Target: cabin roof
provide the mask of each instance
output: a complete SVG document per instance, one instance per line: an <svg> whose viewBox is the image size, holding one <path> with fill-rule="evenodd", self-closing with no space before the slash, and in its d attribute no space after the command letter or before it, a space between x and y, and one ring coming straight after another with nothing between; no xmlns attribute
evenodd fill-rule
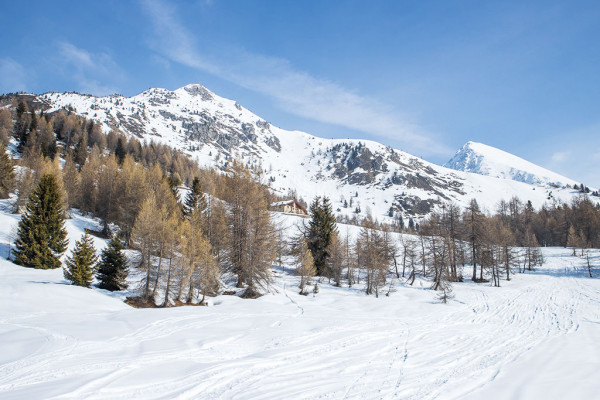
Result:
<svg viewBox="0 0 600 400"><path fill-rule="evenodd" d="M288 199L290 200L286 200L272 203L271 206L272 207L276 207L286 205L290 205L295 203L297 207L304 211L307 215L308 213L308 212L305 207L304 207L297 201L293 199Z"/></svg>

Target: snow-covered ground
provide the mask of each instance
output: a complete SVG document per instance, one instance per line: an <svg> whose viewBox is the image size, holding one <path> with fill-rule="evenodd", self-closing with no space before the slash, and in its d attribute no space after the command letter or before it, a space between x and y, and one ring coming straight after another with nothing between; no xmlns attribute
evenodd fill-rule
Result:
<svg viewBox="0 0 600 400"><path fill-rule="evenodd" d="M215 297L210 307L185 307L162 309L134 309L122 302L123 295L71 286L64 281L61 270L31 270L0 259L0 398L5 399L133 399L397 399L595 399L600 388L596 375L600 365L600 292L599 267L593 271L595 278L589 278L582 259L571 256L570 249L543 249L547 264L535 273L517 274L500 288L467 282L454 285L455 299L445 305L437 302L428 282L417 280L412 288L396 281L390 297L365 296L359 288L336 288L322 281L318 295L298 295L298 277L278 267L273 269L275 277L271 293L253 301L231 296ZM16 217L0 212L0 251L5 251ZM92 221L76 215L67 223L72 244ZM592 260L598 267L600 252L594 250Z"/></svg>

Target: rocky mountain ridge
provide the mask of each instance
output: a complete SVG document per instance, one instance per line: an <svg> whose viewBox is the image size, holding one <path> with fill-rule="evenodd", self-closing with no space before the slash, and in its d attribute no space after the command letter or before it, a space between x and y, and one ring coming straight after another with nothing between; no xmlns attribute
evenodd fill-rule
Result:
<svg viewBox="0 0 600 400"><path fill-rule="evenodd" d="M71 93L45 93L36 97L37 101L43 103L49 112L65 109L102 123L105 130L116 129L143 140L160 142L185 151L202 165L224 168L234 158L251 166L260 173L261 179L280 195L302 197L309 202L316 196L328 196L332 201L336 214L348 216L372 214L374 218L386 220L399 217L421 219L443 202L453 201L464 207L473 196L485 210L493 211L500 199L516 196L524 201L529 200L537 207L548 201L568 201L577 192L561 182L514 180L506 176L484 176L481 169L475 173L443 167L374 141L351 139L324 139L303 132L282 130L232 100L222 98L201 85L193 84L172 91L165 89L150 89L130 98L116 95L101 97ZM447 165L457 169L464 169L457 163Z"/></svg>

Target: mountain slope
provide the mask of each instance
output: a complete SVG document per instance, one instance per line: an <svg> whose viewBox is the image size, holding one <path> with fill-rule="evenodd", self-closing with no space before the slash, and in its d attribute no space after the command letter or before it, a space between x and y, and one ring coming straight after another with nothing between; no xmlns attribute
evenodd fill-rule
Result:
<svg viewBox="0 0 600 400"><path fill-rule="evenodd" d="M493 147L480 143L469 141L455 154L451 160L444 164L445 167L461 171L470 172L499 178L508 179L535 185L564 186L568 184L572 186L578 182L546 169L514 155Z"/></svg>
<svg viewBox="0 0 600 400"><path fill-rule="evenodd" d="M536 207L553 198L568 200L575 192L564 188L551 188L445 168L373 141L350 139L322 139L300 131L288 131L274 126L234 101L220 97L201 85L193 84L171 91L164 89L151 89L130 98L119 96L97 97L72 93L48 93L38 96L38 100L46 105L49 112L65 108L102 123L106 130L114 128L147 141L157 141L185 151L202 165L225 168L232 159L237 159L254 167L262 176L263 181L280 195L302 197L309 202L316 196L326 195L332 200L335 213L347 216L372 214L378 220L398 217L420 219L444 201L453 201L464 207L474 196L482 207L493 210L500 199L516 196L524 200L531 200Z"/></svg>

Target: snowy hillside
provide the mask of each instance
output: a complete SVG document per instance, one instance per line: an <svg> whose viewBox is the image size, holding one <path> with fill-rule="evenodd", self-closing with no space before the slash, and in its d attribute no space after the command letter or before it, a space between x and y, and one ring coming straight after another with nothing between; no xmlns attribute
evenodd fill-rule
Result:
<svg viewBox="0 0 600 400"><path fill-rule="evenodd" d="M535 273L517 274L500 288L468 282L454 284L455 299L445 305L437 303L429 282L417 280L414 287L395 281L390 297L365 296L361 286L336 288L323 281L317 296L298 295L298 279L289 268L275 267L271 293L252 301L224 295L211 299L212 306L151 309L134 309L122 302L122 293L114 296L105 291L67 285L60 270L37 270L20 267L0 258L0 399L46 398L91 399L393 399L591 399L598 393L597 373L600 357L597 339L600 335L600 279L587 277L583 259L570 256L570 249L544 249L547 266ZM95 221L76 215L67 222L71 244ZM16 217L0 211L0 243L5 251ZM293 217L282 217L290 232L300 219ZM356 235L356 227L340 225L340 231ZM600 260L599 251L590 252L595 266Z"/></svg>
<svg viewBox="0 0 600 400"><path fill-rule="evenodd" d="M545 181L523 179L519 181L506 179L509 175L487 176L445 168L376 142L356 139L323 139L298 131L287 131L274 126L234 101L219 97L201 85L188 85L174 91L163 89L151 89L131 98L119 96L97 97L72 93L47 93L37 97L51 112L65 108L103 123L106 129L115 128L144 140L161 142L186 151L201 164L222 167L234 158L252 165L263 173L263 181L271 186L274 191L284 196L294 192L309 202L316 196L326 195L331 198L336 214L350 216L371 214L379 220L398 215L417 219L429 213L442 202L453 201L464 207L474 196L484 209L493 210L500 199L516 196L524 201L530 200L536 208L552 200L568 201L575 192L571 189L548 187ZM532 176L538 176L538 167L505 153L508 166L516 158L515 170L530 171ZM497 164L502 161L502 157L495 157Z"/></svg>
<svg viewBox="0 0 600 400"><path fill-rule="evenodd" d="M572 186L578 182L541 167L514 155L490 146L480 143L469 141L455 154L451 160L444 164L445 167L461 171L469 172L498 178L509 179L534 185L542 185L565 186L568 184Z"/></svg>

